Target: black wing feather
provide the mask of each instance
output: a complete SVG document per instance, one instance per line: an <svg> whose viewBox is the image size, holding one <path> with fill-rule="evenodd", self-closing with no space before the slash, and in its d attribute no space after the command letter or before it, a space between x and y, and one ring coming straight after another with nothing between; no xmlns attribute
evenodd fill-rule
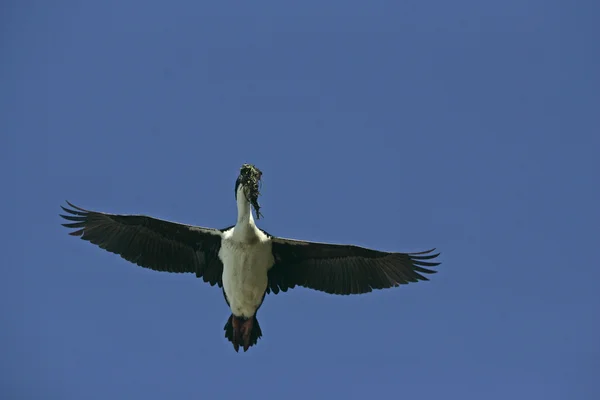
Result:
<svg viewBox="0 0 600 400"><path fill-rule="evenodd" d="M212 286L216 284L221 288L223 266L217 255L220 247L221 237L221 230L181 224L142 215L121 215L90 211L76 206L66 201L71 208L61 207L68 215L59 215L69 222L61 225L75 230L70 235L77 236L105 250L119 255L126 260L145 268L160 271L179 273L194 273Z"/></svg>
<svg viewBox="0 0 600 400"><path fill-rule="evenodd" d="M299 286L305 287L333 294L345 295L366 293L376 289L390 288L411 282L425 281L429 279L422 274L432 274L438 272L424 267L434 267L440 265L440 262L423 261L436 259L440 253L431 254L435 249L414 253L396 253L384 252L351 245L343 245L300 241L273 237L273 252L275 259L275 264L269 272L269 282L267 291L275 294Z"/></svg>

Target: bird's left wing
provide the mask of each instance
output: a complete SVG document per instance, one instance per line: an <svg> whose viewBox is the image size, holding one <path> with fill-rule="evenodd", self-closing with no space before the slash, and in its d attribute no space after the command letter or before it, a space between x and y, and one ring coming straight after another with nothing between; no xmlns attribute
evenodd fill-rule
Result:
<svg viewBox="0 0 600 400"><path fill-rule="evenodd" d="M275 260L274 265L269 272L269 281L267 291L276 293L289 290L297 285L329 293L342 295L366 293L376 289L388 288L421 280L429 280L421 274L431 274L437 272L424 267L435 267L441 263L428 261L436 258L439 254L431 254L435 249L417 253L396 253L384 252L351 245L319 243L272 237L272 249Z"/></svg>
<svg viewBox="0 0 600 400"><path fill-rule="evenodd" d="M60 217L72 222L61 225L76 229L70 234L92 243L103 249L119 255L126 260L143 267L158 271L181 273L194 273L212 286L216 284L221 288L223 265L217 255L220 247L222 231L214 229L181 224L141 215L120 215L86 210L67 202L71 208L61 207L67 214Z"/></svg>

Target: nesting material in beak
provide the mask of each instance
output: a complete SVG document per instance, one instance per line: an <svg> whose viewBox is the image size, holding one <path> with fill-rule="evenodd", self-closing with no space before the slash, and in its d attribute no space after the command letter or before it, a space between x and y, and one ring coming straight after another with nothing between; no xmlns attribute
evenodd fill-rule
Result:
<svg viewBox="0 0 600 400"><path fill-rule="evenodd" d="M252 164L244 164L241 169L241 183L245 189L245 194L247 199L255 210L257 219L260 219L261 215L259 211L260 207L258 202L258 198L260 195L260 187L262 172Z"/></svg>

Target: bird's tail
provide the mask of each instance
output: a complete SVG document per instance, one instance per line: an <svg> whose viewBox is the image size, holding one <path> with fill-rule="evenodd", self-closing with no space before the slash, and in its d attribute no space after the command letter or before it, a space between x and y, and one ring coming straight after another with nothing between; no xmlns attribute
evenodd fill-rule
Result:
<svg viewBox="0 0 600 400"><path fill-rule="evenodd" d="M239 351L239 347L243 345L244 352L257 343L259 338L262 337L262 331L255 315L249 318L236 317L232 313L224 327L225 336L233 345L236 352Z"/></svg>

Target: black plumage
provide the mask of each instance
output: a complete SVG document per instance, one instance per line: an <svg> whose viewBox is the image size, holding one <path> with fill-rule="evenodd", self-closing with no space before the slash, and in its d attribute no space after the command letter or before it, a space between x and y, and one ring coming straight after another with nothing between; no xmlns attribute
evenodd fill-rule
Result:
<svg viewBox="0 0 600 400"><path fill-rule="evenodd" d="M268 274L267 292L275 294L299 286L339 295L360 294L427 279L423 274L431 274L437 272L429 268L439 266L440 262L430 262L440 254L432 254L434 249L416 253L396 253L379 251L356 246L302 241L275 237L264 231L272 240L272 250L275 262ZM158 271L181 273L192 273L210 284L222 287L223 264L218 256L221 243L221 233L231 228L217 229L187 225L140 215L118 215L86 210L67 202L72 209L62 207L69 215L60 215L71 222L62 226L78 229L70 235L77 236L140 266Z"/></svg>
<svg viewBox="0 0 600 400"><path fill-rule="evenodd" d="M275 264L269 272L269 283L268 290L274 293L301 286L333 294L345 295L366 293L376 289L388 288L421 280L429 280L421 274L431 274L437 272L424 267L435 267L441 263L427 261L435 258L440 254L431 254L435 249L417 253L396 253L384 252L351 245L345 245L309 242L278 238L273 238L273 253L275 257Z"/></svg>
<svg viewBox="0 0 600 400"><path fill-rule="evenodd" d="M221 288L223 266L217 254L220 248L222 230L186 225L141 215L119 215L86 210L67 202L71 208L61 207L68 215L60 215L65 219L72 222L61 225L76 229L70 234L92 243L103 249L119 255L126 260L143 267L158 271L178 273L193 273L212 286L216 284Z"/></svg>

